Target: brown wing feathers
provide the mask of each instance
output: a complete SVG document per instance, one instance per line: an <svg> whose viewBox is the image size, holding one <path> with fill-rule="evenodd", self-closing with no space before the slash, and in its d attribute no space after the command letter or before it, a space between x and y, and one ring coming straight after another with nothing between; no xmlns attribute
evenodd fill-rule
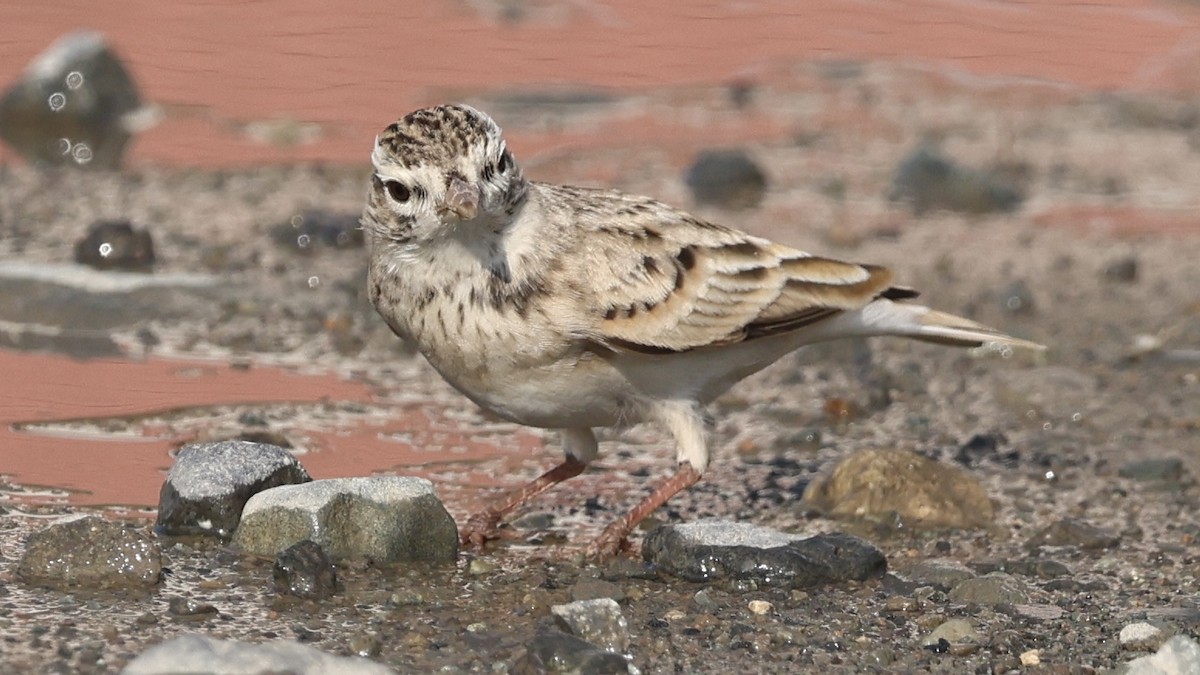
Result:
<svg viewBox="0 0 1200 675"><path fill-rule="evenodd" d="M777 335L830 317L844 310L859 308L877 297L909 297L907 289L890 288L891 272L883 267L853 264L809 255L792 249L730 231L720 232L733 241L704 246L675 244L663 239L654 254L642 251L641 268L647 272L634 282L638 292L626 294L621 305L607 307L600 325L601 341L612 346L647 353L675 352Z"/></svg>

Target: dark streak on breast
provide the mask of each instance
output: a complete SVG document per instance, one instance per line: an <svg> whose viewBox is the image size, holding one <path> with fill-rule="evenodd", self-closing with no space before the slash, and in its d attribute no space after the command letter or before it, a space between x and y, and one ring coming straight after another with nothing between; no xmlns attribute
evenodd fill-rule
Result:
<svg viewBox="0 0 1200 675"><path fill-rule="evenodd" d="M432 287L428 287L414 298L414 303L418 311L422 311L437 298L438 290Z"/></svg>
<svg viewBox="0 0 1200 675"><path fill-rule="evenodd" d="M504 281L497 277L493 276L488 281L487 293L488 301L491 307L498 311L514 310L522 318L527 318L531 300L536 295L546 293L544 278L537 276L530 276L516 283Z"/></svg>

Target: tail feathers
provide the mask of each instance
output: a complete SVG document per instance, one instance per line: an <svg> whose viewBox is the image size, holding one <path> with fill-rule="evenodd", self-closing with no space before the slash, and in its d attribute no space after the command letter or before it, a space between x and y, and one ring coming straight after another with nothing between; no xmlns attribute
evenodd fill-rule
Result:
<svg viewBox="0 0 1200 675"><path fill-rule="evenodd" d="M1045 346L1034 342L1011 336L988 326L954 315L921 306L890 303L898 315L907 315L908 321L902 322L896 334L923 341L946 345L964 347L978 347L991 344L1034 350L1044 350Z"/></svg>

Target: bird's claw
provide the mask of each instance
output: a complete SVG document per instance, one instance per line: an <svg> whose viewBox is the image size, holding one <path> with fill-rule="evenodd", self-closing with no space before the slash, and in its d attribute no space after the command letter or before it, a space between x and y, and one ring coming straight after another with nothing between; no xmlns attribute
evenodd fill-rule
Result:
<svg viewBox="0 0 1200 675"><path fill-rule="evenodd" d="M631 528L622 520L609 525L586 549L586 557L599 561L614 557L622 553L635 553L635 547L627 538Z"/></svg>
<svg viewBox="0 0 1200 675"><path fill-rule="evenodd" d="M501 538L499 525L502 515L492 510L488 509L479 512L471 516L460 530L459 535L461 545L466 548L482 549L488 541Z"/></svg>

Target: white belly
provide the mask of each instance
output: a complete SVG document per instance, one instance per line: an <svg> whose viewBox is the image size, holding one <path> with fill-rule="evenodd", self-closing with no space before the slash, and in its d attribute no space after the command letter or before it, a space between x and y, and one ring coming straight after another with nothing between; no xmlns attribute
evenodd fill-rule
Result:
<svg viewBox="0 0 1200 675"><path fill-rule="evenodd" d="M484 369L469 373L444 371L431 357L430 362L449 383L480 406L510 421L541 428L570 428L616 426L636 422L636 392L619 372L605 361L589 353L578 356L570 356L550 364L533 367L509 367L504 363L493 363Z"/></svg>

